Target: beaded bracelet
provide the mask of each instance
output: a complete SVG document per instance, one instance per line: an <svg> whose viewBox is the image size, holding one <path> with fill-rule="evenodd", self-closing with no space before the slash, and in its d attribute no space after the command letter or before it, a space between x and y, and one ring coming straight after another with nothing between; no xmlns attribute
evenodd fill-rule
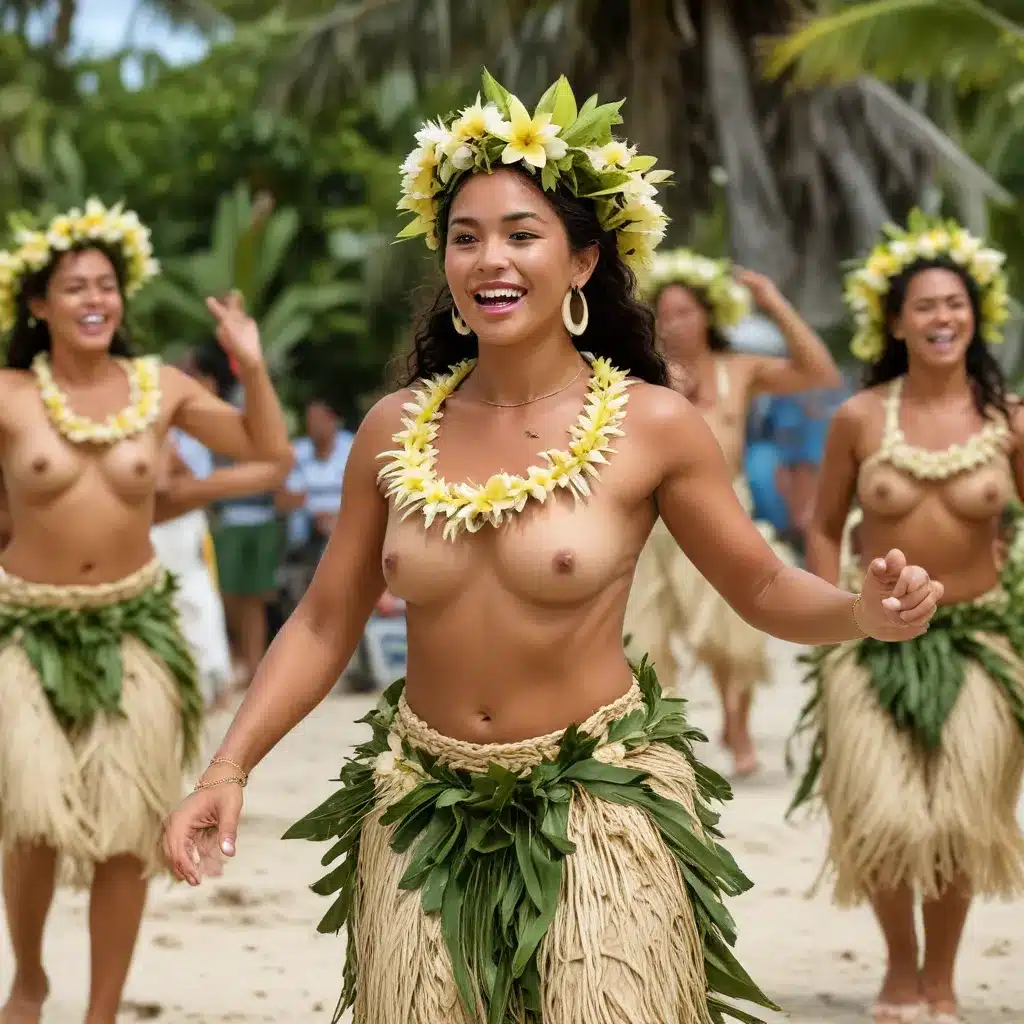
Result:
<svg viewBox="0 0 1024 1024"><path fill-rule="evenodd" d="M870 632L866 629L865 629L858 616L858 611L861 605L862 598L862 594L856 594L852 607L852 614L855 625L865 637L870 636Z"/></svg>

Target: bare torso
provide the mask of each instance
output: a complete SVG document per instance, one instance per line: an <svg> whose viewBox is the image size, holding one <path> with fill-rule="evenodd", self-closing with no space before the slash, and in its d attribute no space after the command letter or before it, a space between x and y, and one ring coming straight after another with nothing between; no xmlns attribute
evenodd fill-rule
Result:
<svg viewBox="0 0 1024 1024"><path fill-rule="evenodd" d="M697 380L691 378L670 363L670 379L673 389L688 398L701 413L718 441L730 470L735 475L741 473L745 451L746 421L748 398L748 376L744 371L741 361L731 355L715 355L707 367L707 372Z"/></svg>
<svg viewBox="0 0 1024 1024"><path fill-rule="evenodd" d="M651 453L647 408L658 388L638 383L631 387L623 431L587 502L575 503L568 490L557 490L543 505L533 500L510 523L443 540L439 522L426 531L420 512L403 519L391 508L381 555L388 590L408 603L408 698L410 706L444 734L476 742L506 742L549 732L586 717L627 690L632 678L622 648L622 621L636 560L654 521L653 493L659 482L659 468ZM436 446L439 450L437 473L452 481L480 481L501 470L522 475L544 449L567 447L567 430L583 409L584 382L556 399L523 409L499 410L453 396L447 404Z"/></svg>
<svg viewBox="0 0 1024 1024"><path fill-rule="evenodd" d="M995 587L999 574L995 553L1000 517L1016 490L1011 460L1015 442L1010 430L983 464L943 479L920 479L908 470L892 463L883 453L888 385L856 396L860 425L856 451L858 466L854 488L864 516L860 532L861 559L874 558L897 546L912 564L920 564L945 586L943 604L969 600ZM899 406L898 423L908 444L935 452L963 444L986 427L983 418L972 408L925 416L903 403Z"/></svg>
<svg viewBox="0 0 1024 1024"><path fill-rule="evenodd" d="M150 536L159 457L175 396L165 394L160 417L152 429L111 445L81 445L68 442L52 425L43 406L33 375L28 371L5 370L0 375L0 459L13 536L0 561L10 573L33 581L60 584L109 582L127 576L153 558ZM98 421L129 404L128 378L113 373L103 388L95 388L87 398L71 395L75 411Z"/></svg>

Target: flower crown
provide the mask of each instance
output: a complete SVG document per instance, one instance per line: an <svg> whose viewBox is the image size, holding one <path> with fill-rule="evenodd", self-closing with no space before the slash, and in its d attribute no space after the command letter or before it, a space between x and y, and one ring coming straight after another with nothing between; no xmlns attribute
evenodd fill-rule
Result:
<svg viewBox="0 0 1024 1024"><path fill-rule="evenodd" d="M930 218L917 209L909 215L907 229L888 224L884 229L885 238L879 242L865 261L846 276L845 299L855 318L856 328L851 344L851 352L861 361L876 362L884 351L886 336L885 300L893 279L916 261L945 257L964 270L977 284L980 294L980 330L985 342L997 344L1003 341L1002 327L1010 315L1007 280L1002 268L1006 256L997 250L984 247L984 243L956 222Z"/></svg>
<svg viewBox="0 0 1024 1024"><path fill-rule="evenodd" d="M725 259L715 260L700 255L688 249L681 248L653 255L649 273L645 275L644 284L646 295L652 299L666 286L676 284L699 291L711 307L711 318L715 327L722 329L734 326L750 314L752 303L750 291L733 277L731 261Z"/></svg>
<svg viewBox="0 0 1024 1024"><path fill-rule="evenodd" d="M52 219L43 231L20 226L14 233L18 247L12 251L0 250L0 333L12 330L16 320L17 299L25 278L43 269L59 254L93 241L121 248L125 269L125 293L130 296L161 271L158 263L153 257L148 230L133 211L124 212L120 203L108 209L98 199L90 198L86 203L84 213L76 208Z"/></svg>
<svg viewBox="0 0 1024 1024"><path fill-rule="evenodd" d="M417 147L402 164L402 196L397 208L415 217L399 234L399 239L425 235L430 249L439 248L436 222L441 195L451 191L465 173L490 172L499 167L519 165L538 177L545 192L564 184L573 195L594 200L602 229L616 231L620 255L633 269L646 265L664 236L668 219L655 199L657 185L670 177L670 170L652 170L657 158L636 155L636 149L612 137L612 126L622 122L618 112L623 101L599 105L594 95L579 108L564 75L543 94L532 117L519 99L502 87L485 69L482 76L483 102L478 94L475 104L456 114L425 124L416 134Z"/></svg>

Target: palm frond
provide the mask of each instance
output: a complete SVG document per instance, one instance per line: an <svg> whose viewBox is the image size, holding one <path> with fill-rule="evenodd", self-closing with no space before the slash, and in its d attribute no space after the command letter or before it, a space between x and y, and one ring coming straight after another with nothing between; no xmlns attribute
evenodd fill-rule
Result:
<svg viewBox="0 0 1024 1024"><path fill-rule="evenodd" d="M867 74L891 81L933 77L949 73L968 86L990 86L1006 78L1009 72L1020 78L1024 70L1019 48L1024 39L1024 27L976 0L871 0L846 7L836 13L807 20L784 38L769 41L763 47L766 74L773 79L788 74L793 84L803 87L848 82Z"/></svg>

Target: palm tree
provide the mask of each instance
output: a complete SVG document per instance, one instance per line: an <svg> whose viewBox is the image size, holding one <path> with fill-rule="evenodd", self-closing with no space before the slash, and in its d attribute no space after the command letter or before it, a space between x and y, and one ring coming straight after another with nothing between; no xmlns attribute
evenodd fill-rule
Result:
<svg viewBox="0 0 1024 1024"><path fill-rule="evenodd" d="M521 95L535 97L559 73L566 73L577 92L629 96L624 112L628 136L676 171L677 186L667 196L676 241L689 240L701 215L713 211L722 194L711 172L723 168L731 254L743 264L774 275L815 323L834 323L840 312L839 263L864 249L886 219L902 217L916 201L939 164L991 195L1009 197L900 92L873 80L797 92L761 76L758 38L779 34L812 10L807 0L463 0L336 0L325 15L311 21L283 77L275 82L279 96L315 106L339 102L358 88L404 89L410 99L457 73L467 95L483 62Z"/></svg>
<svg viewBox="0 0 1024 1024"><path fill-rule="evenodd" d="M1019 196L1024 188L1024 104L1024 0L871 0L840 5L798 25L767 49L767 72L808 88L856 81L869 74L891 81L918 80L918 90L942 130L957 141L994 178L998 179L1011 195ZM998 245L1008 252L1011 275L1019 281L1024 269L1024 216L1018 207L990 212L980 183L961 180L951 183L951 199L959 215L976 233L991 234ZM1020 320L1004 355L1007 366L1021 362Z"/></svg>

